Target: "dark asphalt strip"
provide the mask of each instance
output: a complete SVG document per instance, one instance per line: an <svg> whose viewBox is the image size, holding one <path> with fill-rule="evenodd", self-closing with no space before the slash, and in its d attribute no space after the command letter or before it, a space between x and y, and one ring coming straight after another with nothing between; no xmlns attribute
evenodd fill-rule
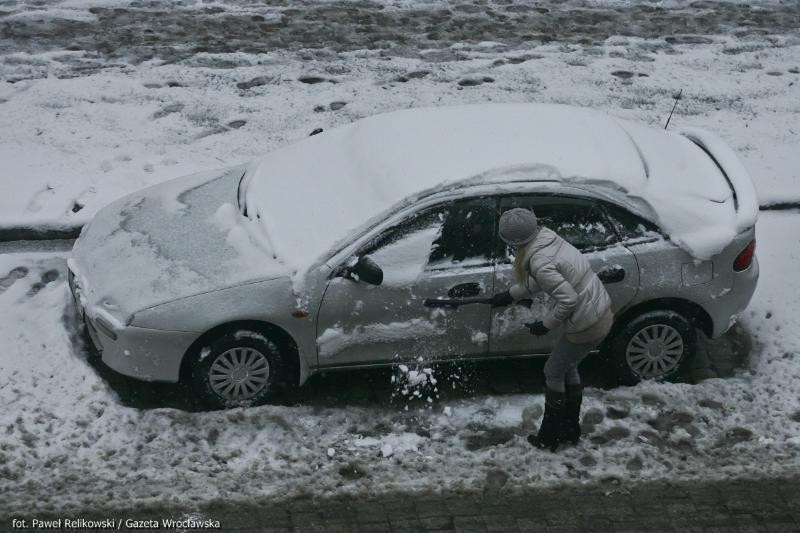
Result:
<svg viewBox="0 0 800 533"><path fill-rule="evenodd" d="M506 487L506 476L495 480L489 476L484 489L457 491L446 487L433 491L399 491L374 487L362 481L360 494L286 499L249 497L244 494L218 498L212 502L188 508L168 503L153 507L134 504L125 509L103 508L98 495L96 504L71 514L68 510L31 513L21 509L11 517L0 516L0 525L23 531L33 531L33 518L52 521L65 518L102 521L111 517L123 532L141 528L177 531L206 527L226 531L248 532L351 531L417 531L421 532L498 531L515 532L552 531L797 531L800 526L800 481L797 477L720 480L625 482L613 477L610 481L582 485L570 483L555 487ZM348 488L358 486L351 476L352 467L343 466L340 471ZM180 527L164 525L164 519L183 521ZM253 478L250 483L270 482ZM549 453L531 449L530 454Z"/></svg>
<svg viewBox="0 0 800 533"><path fill-rule="evenodd" d="M760 206L760 211L770 211L793 210L800 209L800 202L777 202L773 203L767 204Z"/></svg>
<svg viewBox="0 0 800 533"><path fill-rule="evenodd" d="M31 241L56 240L74 240L79 236L82 226L62 228L30 227L19 226L21 227L0 227L0 242Z"/></svg>

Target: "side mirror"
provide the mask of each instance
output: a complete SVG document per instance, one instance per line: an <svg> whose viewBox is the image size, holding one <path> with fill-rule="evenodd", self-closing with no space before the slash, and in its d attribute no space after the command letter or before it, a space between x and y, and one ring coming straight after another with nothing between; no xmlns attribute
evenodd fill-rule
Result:
<svg viewBox="0 0 800 533"><path fill-rule="evenodd" d="M362 256L358 260L355 265L349 268L349 272L350 276L369 284L374 285L380 285L383 280L383 270L373 260L366 256Z"/></svg>

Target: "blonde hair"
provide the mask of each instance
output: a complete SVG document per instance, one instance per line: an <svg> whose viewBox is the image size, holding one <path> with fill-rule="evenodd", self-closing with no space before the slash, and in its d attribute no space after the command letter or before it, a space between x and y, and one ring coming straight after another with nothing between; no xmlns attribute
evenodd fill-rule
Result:
<svg viewBox="0 0 800 533"><path fill-rule="evenodd" d="M515 256L513 266L514 277L516 282L527 286L527 271L525 261L528 249L532 241L530 242L516 247L514 252Z"/></svg>

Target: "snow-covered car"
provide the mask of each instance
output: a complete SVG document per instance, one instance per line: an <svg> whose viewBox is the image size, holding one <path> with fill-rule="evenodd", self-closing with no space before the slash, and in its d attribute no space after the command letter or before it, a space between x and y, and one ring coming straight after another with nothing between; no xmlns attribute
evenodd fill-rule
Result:
<svg viewBox="0 0 800 533"><path fill-rule="evenodd" d="M300 385L314 372L414 361L470 360L547 355L558 331L536 339L521 324L536 319L548 302L539 298L530 305L496 309L485 304L436 309L423 305L424 299L489 295L511 286L511 253L496 236L498 216L510 207L532 207L542 222L584 252L611 294L616 322L603 350L624 383L676 375L695 350L697 328L710 338L722 335L752 298L758 276L754 237L758 206L749 176L730 148L713 134L699 130L671 132L619 120L591 110L559 105L493 104L405 110L367 118L278 149L252 164L173 180L124 197L101 210L82 231L69 262L70 286L92 342L109 368L143 380L191 383L198 394L215 406L264 402L283 384Z"/></svg>

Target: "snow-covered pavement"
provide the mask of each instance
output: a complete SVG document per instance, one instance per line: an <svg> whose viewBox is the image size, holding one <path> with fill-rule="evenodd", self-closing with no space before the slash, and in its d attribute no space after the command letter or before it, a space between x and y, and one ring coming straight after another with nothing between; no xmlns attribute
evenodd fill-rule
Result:
<svg viewBox="0 0 800 533"><path fill-rule="evenodd" d="M81 0L35 2L8 0L0 7L0 227L74 228L87 222L102 205L138 188L195 171L233 165L306 136L374 113L410 107L485 102L557 102L595 107L617 117L663 125L678 90L684 90L670 127L699 126L719 133L739 154L756 183L761 204L800 201L797 170L800 166L800 6L795 2L718 2L667 0L657 5L620 0L467 3L438 0L362 2L317 0L289 7L234 0L222 2L175 1ZM0 517L24 511L225 502L304 495L367 494L379 489L478 489L502 479L511 488L567 482L596 484L800 473L800 278L800 217L795 213L762 213L758 226L758 255L763 273L754 300L742 320L755 345L747 366L730 379L711 379L698 385L645 383L631 388L587 389L583 444L555 455L532 450L524 438L542 415L543 397L517 394L437 399L355 406L306 404L196 413L170 408L141 409L128 406L90 364L78 338L64 276L67 250L0 252ZM436 373L397 381L396 396L428 395L433 379L453 381Z"/></svg>
<svg viewBox="0 0 800 533"><path fill-rule="evenodd" d="M52 3L4 2L0 18L0 227L74 228L86 222L104 204L138 188L180 175L239 163L306 136L318 128L326 129L383 111L422 106L485 102L558 102L595 107L616 116L663 125L678 90L684 91L670 127L699 126L719 133L740 155L754 178L762 204L800 200L796 183L800 157L797 117L800 110L800 8L792 2L716 3L675 0L656 6L614 0L480 6L440 1L375 3L318 1L293 9L232 1L206 5L193 3L142 3L119 0L72 0Z"/></svg>
<svg viewBox="0 0 800 533"><path fill-rule="evenodd" d="M739 476L800 473L800 325L796 309L800 302L800 279L795 275L800 247L800 217L792 213L765 213L758 223L758 239L762 276L756 295L742 322L752 333L755 346L748 365L730 379L711 379L700 384L644 383L635 387L587 390L584 423L589 434L580 446L555 454L533 450L524 438L542 412L541 395L472 396L456 400L410 403L408 410L394 405L327 407L317 405L267 406L221 412L195 413L165 408L143 410L126 407L90 364L76 340L67 287L63 280L64 254L25 252L0 255L0 344L6 348L0 353L0 405L0 515L21 509L60 510L152 504L190 506L219 499L229 502L307 494L327 495L397 489L480 488L506 476L509 488L570 482L597 484L659 479L722 479Z"/></svg>

